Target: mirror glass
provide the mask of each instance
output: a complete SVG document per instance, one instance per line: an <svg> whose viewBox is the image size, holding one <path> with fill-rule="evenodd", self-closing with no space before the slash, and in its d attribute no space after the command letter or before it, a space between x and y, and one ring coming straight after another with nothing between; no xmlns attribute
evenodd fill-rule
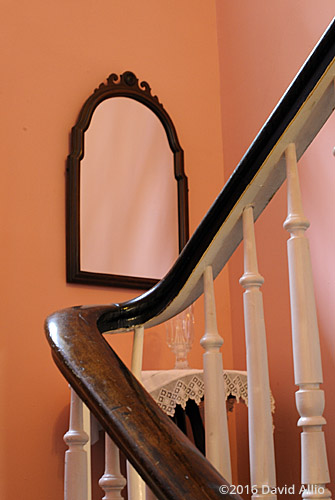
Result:
<svg viewBox="0 0 335 500"><path fill-rule="evenodd" d="M125 97L117 97L103 101L98 105L93 114L91 122L84 139L84 157L81 163L80 190L80 263L82 271L161 279L169 269L178 255L178 208L177 185L174 175L174 160L163 125L156 115L148 108L141 103Z"/></svg>
<svg viewBox="0 0 335 500"><path fill-rule="evenodd" d="M156 96L151 94L151 88L147 82L138 80L134 73L127 71L119 76L113 73L97 87L84 103L71 133L70 153L67 158L66 179L66 260L67 282L74 283L142 289L148 289L165 275L186 243L189 235L187 178L184 171L184 155L172 120Z"/></svg>

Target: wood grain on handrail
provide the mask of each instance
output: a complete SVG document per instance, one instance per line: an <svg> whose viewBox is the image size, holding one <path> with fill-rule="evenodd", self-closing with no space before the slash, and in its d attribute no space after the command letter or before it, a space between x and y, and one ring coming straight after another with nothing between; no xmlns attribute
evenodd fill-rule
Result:
<svg viewBox="0 0 335 500"><path fill-rule="evenodd" d="M164 500L186 500L232 499L241 497L234 495L220 493L219 486L228 484L205 458L164 413L160 409L144 388L135 378L114 352L99 331L96 325L99 316L108 310L107 306L84 308L80 307L63 310L52 315L46 320L46 330L56 364L65 377L81 398L87 405L106 431L136 469L159 499Z"/></svg>
<svg viewBox="0 0 335 500"><path fill-rule="evenodd" d="M224 480L202 455L160 410L150 396L132 375L101 335L108 331L125 331L137 325L153 326L172 317L193 302L203 292L202 275L205 268L210 264L216 277L242 239L241 213L246 205L253 204L256 219L285 179L285 165L282 154L290 142L295 142L300 157L328 118L335 106L334 80L335 76L335 20L329 28L260 132L168 274L153 288L141 296L125 303L106 306L76 307L55 313L46 320L46 330L56 364L69 382L160 500L202 500L218 498L240 498L233 495L220 493L219 486L226 484Z"/></svg>
<svg viewBox="0 0 335 500"><path fill-rule="evenodd" d="M116 304L99 318L98 328L101 332L130 329L137 325L150 327L165 321L187 307L203 293L202 274L208 265L212 265L214 278L220 272L242 239L242 213L245 206L253 204L255 221L262 212L285 180L286 172L284 153L289 143L295 143L299 159L332 113L335 106L334 80L335 76L335 18L285 93L201 222L189 240L172 268L160 282L142 295L122 304Z"/></svg>

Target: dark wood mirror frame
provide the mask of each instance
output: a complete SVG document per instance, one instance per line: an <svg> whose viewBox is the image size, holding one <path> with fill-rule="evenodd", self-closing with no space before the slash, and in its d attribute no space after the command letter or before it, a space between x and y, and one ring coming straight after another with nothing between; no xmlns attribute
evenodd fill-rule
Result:
<svg viewBox="0 0 335 500"><path fill-rule="evenodd" d="M156 96L152 96L150 86L144 81L140 83L134 73L126 71L119 78L115 73L109 76L106 83L102 83L86 101L81 109L76 123L72 129L70 147L70 153L67 159L66 178L66 250L67 282L103 286L143 289L150 289L158 281L151 278L90 272L81 269L80 243L80 173L81 161L84 157L84 135L89 126L96 107L105 100L115 97L125 97L136 100L150 109L160 120L165 130L169 145L174 157L174 175L177 183L178 201L178 228L179 252L184 247L189 237L188 192L187 178L184 171L184 154L179 142L175 128L171 119Z"/></svg>

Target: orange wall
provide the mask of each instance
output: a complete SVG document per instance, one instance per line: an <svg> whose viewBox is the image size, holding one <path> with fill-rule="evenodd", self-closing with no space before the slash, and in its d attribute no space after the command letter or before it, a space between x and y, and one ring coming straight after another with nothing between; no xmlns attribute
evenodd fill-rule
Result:
<svg viewBox="0 0 335 500"><path fill-rule="evenodd" d="M220 109L218 105L219 83L215 3L198 0L159 2L152 0L133 2L129 0L61 1L56 4L39 0L27 2L3 2L1 16L1 138L1 184L2 242L0 250L2 273L0 376L1 394L0 497L5 499L17 494L28 500L39 498L59 500L62 496L63 456L65 448L62 438L67 426L68 404L68 387L53 363L43 331L43 319L52 311L75 304L122 301L133 296L133 291L111 289L65 284L65 159L68 152L68 135L83 102L96 86L112 72L134 71L139 78L147 80L174 120L185 155L190 191L191 229L195 228L223 184L223 165ZM145 357L145 368L172 367L173 357L164 346L165 340L152 330L148 335ZM227 277L226 273L218 284L227 317ZM132 336L126 334L118 343L118 351L126 354ZM196 346L191 357L193 366L200 366L201 349ZM225 334L229 339L229 321L226 321ZM225 354L229 362L229 341ZM197 339L201 334L201 323Z"/></svg>
<svg viewBox="0 0 335 500"><path fill-rule="evenodd" d="M224 145L225 175L230 174L334 15L334 0L319 2L294 1L268 2L262 0L226 2L221 0L217 2L218 34L220 61L223 141ZM282 187L256 224L256 237L258 244L259 269L265 280L263 290L270 365L271 386L276 400L275 433L278 485L299 485L300 440L299 432L295 427L298 416L295 406L291 346L286 249L287 232L281 227L286 215L286 189ZM328 421L326 432L330 471L335 476L335 453L333 446L335 439L335 405L331 386L335 369L334 312L335 279L334 272L334 223L332 198L335 191L334 159L331 153L334 142L334 119L300 164L301 180L306 216L312 221L312 226L307 233L311 243L324 370L326 397L325 417ZM245 367L244 333L242 310L242 290L237 280L242 274L242 250L240 246L230 263L230 288L232 309L234 367ZM248 484L246 430L242 425L238 429L238 450L244 457L239 464L239 481L243 484ZM245 421L244 411L240 418Z"/></svg>
<svg viewBox="0 0 335 500"><path fill-rule="evenodd" d="M0 354L1 392L0 498L10 498L17 489L24 490L24 500L35 500L36 493L51 500L61 499L64 445L61 438L66 429L68 412L68 388L52 361L43 332L43 319L53 310L76 304L122 301L133 296L135 292L65 284L65 242L64 173L69 131L84 100L101 81L112 72L134 71L140 79L147 80L174 120L185 153L186 171L189 177L191 229L196 227L223 184L223 170L219 69L220 60L225 168L229 174L330 19L331 1L324 1L321 14L318 4L303 11L303 1L295 2L287 21L283 2L276 6L254 1L251 8L245 3L217 2L217 22L214 1L190 0L159 3L151 0L136 3L129 0L60 2L56 6L37 0L21 2L19 11L14 3L7 2L2 8L0 37L3 74L1 81L1 148L2 168L1 191L3 240L0 251L2 265L2 338ZM240 315L241 291L231 281L232 311L230 316L228 273L226 269L216 284L218 317L225 340L225 366L232 367L230 320L234 321L236 367L243 366L242 333ZM284 374L278 361L272 368L272 388L277 400L276 433L294 451L286 458L289 465L298 452L298 434L279 424L279 417L288 417L295 423L291 367ZM264 286L266 311L276 300L279 305L272 313L270 350L288 358L290 341L287 298L277 296L280 276ZM170 368L174 358L165 345L164 332L151 328L146 337L144 368ZM322 287L318 279L318 304L322 313L322 343L326 358L325 375L329 374L334 352L334 342L329 319L331 309L319 290L333 291L333 281ZM285 265L285 235L282 230L276 249L261 245L261 271L267 280L267 270L272 271L269 256L274 252L281 265ZM281 226L285 212L282 190L257 227ZM198 319L195 346L190 357L192 367L200 366L202 353L197 344L204 324L200 307L195 311ZM126 358L131 337L129 333L117 341L118 352ZM240 263L234 258L231 271L234 280L241 275ZM327 409L329 421L334 410L328 396ZM285 470L280 473L282 482L292 482ZM290 397L283 391L281 380L290 386ZM333 177L327 167L324 174L333 182ZM311 189L310 176L302 182ZM290 40L294 40L294 50L288 50ZM328 201L324 198L323 208L327 211ZM219 59L217 40L217 25L219 36Z"/></svg>

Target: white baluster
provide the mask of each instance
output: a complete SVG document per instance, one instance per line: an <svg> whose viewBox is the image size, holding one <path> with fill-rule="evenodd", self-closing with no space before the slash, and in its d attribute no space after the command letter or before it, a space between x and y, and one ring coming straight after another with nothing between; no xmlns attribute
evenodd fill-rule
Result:
<svg viewBox="0 0 335 500"><path fill-rule="evenodd" d="M142 361L143 354L144 328L141 326L134 328L134 334L132 354L131 369L134 376L141 382ZM145 500L146 496L146 486L143 480L132 466L127 461L127 473L128 495L128 500Z"/></svg>
<svg viewBox="0 0 335 500"><path fill-rule="evenodd" d="M91 465L91 446L95 443L92 443L91 428L91 413L87 406L83 402L83 431L87 434L88 438L88 442L84 445L84 449L86 453L87 461L87 500L92 500L92 488Z"/></svg>
<svg viewBox="0 0 335 500"><path fill-rule="evenodd" d="M212 269L209 265L205 270L203 277L204 281L205 317L205 333L200 342L205 351L203 359L205 394L205 426L206 448L206 456L227 481L231 483L232 478L231 473L230 448L228 432L225 391L223 373L222 356L220 352L220 348L224 342L218 332L216 318L214 291Z"/></svg>
<svg viewBox="0 0 335 500"><path fill-rule="evenodd" d="M71 389L70 420L69 430L64 436L64 440L69 448L65 454L65 468L64 491L64 500L88 500L88 491L87 487L88 481L87 452L83 449L88 440L88 436L83 427L83 403L73 389Z"/></svg>
<svg viewBox="0 0 335 500"><path fill-rule="evenodd" d="M105 494L102 500L113 500L122 498L121 493L126 484L126 479L121 475L120 470L120 463L119 450L115 444L107 434L105 434L105 469L104 474L99 481L99 486L104 490Z"/></svg>
<svg viewBox="0 0 335 500"><path fill-rule="evenodd" d="M112 500L118 498L122 498L120 492L127 482L128 496L128 500L145 500L146 496L146 485L134 468L127 461L127 481L123 477L120 473L119 462L119 452L116 446L106 434L105 452L106 460L106 468L104 474L99 481L99 485L104 489L105 493L103 500ZM143 353L144 328L141 326L135 328L134 332L131 367L131 370L138 380L141 380L142 363Z"/></svg>
<svg viewBox="0 0 335 500"><path fill-rule="evenodd" d="M140 326L134 329L133 347L132 351L131 370L134 375L140 382L142 378L141 374L142 370L143 351L144 333L144 327Z"/></svg>
<svg viewBox="0 0 335 500"><path fill-rule="evenodd" d="M246 289L243 295L247 361L248 385L248 418L250 467L251 485L258 490L252 495L252 499L275 499L277 494L271 493L271 488L275 488L276 484L274 449L271 410L267 352L262 293L260 288L264 281L258 270L254 229L253 206L247 206L243 212L244 262L244 273L240 280L240 284Z"/></svg>
<svg viewBox="0 0 335 500"><path fill-rule="evenodd" d="M283 227L290 232L291 236L287 243L288 254L293 347L295 382L300 388L296 393L296 403L300 418L297 425L302 427L301 440L302 473L301 480L303 485L307 485L301 497L311 499L331 499L331 492L324 486L330 482L327 460L325 441L322 427L326 422L323 416L324 404L324 392L318 387L323 380L319 337L308 239L304 236L309 224L303 213L297 165L295 145L291 143L285 151L287 170L288 200L288 215Z"/></svg>

